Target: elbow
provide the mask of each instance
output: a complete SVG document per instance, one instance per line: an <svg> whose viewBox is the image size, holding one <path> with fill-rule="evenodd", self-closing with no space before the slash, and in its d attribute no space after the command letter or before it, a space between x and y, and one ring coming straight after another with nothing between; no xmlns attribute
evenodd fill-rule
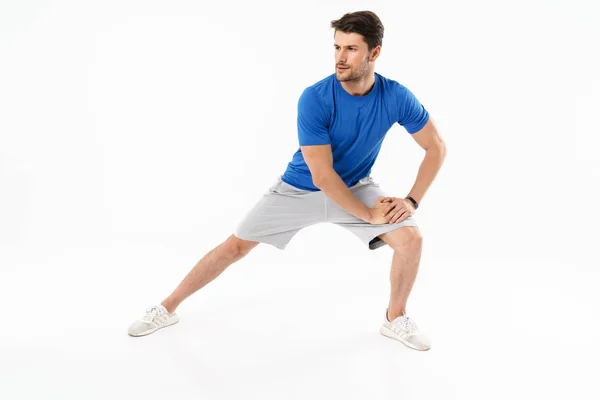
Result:
<svg viewBox="0 0 600 400"><path fill-rule="evenodd" d="M435 145L430 146L428 150L431 150L437 154L443 159L445 158L447 152L445 143L443 141L439 141L434 144Z"/></svg>
<svg viewBox="0 0 600 400"><path fill-rule="evenodd" d="M443 142L439 147L439 153L441 158L444 159L445 159L447 152L446 146Z"/></svg>
<svg viewBox="0 0 600 400"><path fill-rule="evenodd" d="M330 178L331 174L327 171L320 171L312 174L312 177L313 185L321 190L324 185L325 187L330 180Z"/></svg>
<svg viewBox="0 0 600 400"><path fill-rule="evenodd" d="M445 143L442 142L442 144L441 148L440 153L443 159L445 159L447 153L447 149Z"/></svg>
<svg viewBox="0 0 600 400"><path fill-rule="evenodd" d="M319 175L320 176L313 175L313 177L312 181L314 186L320 189L321 189L324 183L324 181L323 177Z"/></svg>

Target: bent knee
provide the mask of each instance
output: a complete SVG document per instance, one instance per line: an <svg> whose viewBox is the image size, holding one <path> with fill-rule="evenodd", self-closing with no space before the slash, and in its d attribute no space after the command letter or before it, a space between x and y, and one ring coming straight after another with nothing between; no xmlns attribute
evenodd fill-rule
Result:
<svg viewBox="0 0 600 400"><path fill-rule="evenodd" d="M418 228L410 227L405 227L392 232L388 233L386 238L389 246L396 250L408 251L417 252L421 251L423 243L423 236Z"/></svg>

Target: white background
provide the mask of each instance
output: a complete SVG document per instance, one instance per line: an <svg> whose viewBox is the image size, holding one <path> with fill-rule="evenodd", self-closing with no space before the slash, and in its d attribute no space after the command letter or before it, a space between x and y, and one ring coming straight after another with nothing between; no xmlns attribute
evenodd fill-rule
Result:
<svg viewBox="0 0 600 400"><path fill-rule="evenodd" d="M5 399L207 398L214 399L411 399L598 398L600 391L590 381L597 376L600 330L598 321L600 168L598 114L600 108L599 9L595 1L238 1L234 2L176 1L12 1L0 2L0 398ZM446 161L415 215L425 239L420 271L407 310L434 343L431 352L417 352L378 334L388 300L391 248L369 251L353 236L339 227L321 224L301 231L284 252L263 244L179 307L180 324L140 339L126 336L127 327L151 304L163 300L202 256L228 237L248 210L283 172L297 148L296 107L301 90L334 72L332 20L365 8L377 13L385 25L384 45L375 70L411 89L433 117L449 149ZM393 196L405 196L412 186L424 153L401 126L391 128L372 175Z"/></svg>

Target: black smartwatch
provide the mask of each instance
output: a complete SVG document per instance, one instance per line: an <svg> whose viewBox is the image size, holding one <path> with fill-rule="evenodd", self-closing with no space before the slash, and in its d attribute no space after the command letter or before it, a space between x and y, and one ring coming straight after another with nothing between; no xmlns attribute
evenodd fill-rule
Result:
<svg viewBox="0 0 600 400"><path fill-rule="evenodd" d="M410 200L413 204L413 205L415 208L415 210L418 209L419 205L411 196L407 196L404 198Z"/></svg>

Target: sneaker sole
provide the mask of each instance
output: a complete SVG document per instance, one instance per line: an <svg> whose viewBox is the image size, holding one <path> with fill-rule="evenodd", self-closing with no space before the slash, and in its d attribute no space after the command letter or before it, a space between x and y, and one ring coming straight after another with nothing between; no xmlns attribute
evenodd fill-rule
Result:
<svg viewBox="0 0 600 400"><path fill-rule="evenodd" d="M153 333L163 328L171 326L179 322L179 319L174 322L167 324L164 325L153 330L139 334L133 334L129 332L128 333L129 336L134 337L140 337L148 335Z"/></svg>
<svg viewBox="0 0 600 400"><path fill-rule="evenodd" d="M382 335L392 339L394 339L399 341L408 347L415 350L422 351L426 351L430 349L430 347L425 349L423 349L416 347L411 343L405 340L398 336L391 330L384 325L380 328L380 332Z"/></svg>

